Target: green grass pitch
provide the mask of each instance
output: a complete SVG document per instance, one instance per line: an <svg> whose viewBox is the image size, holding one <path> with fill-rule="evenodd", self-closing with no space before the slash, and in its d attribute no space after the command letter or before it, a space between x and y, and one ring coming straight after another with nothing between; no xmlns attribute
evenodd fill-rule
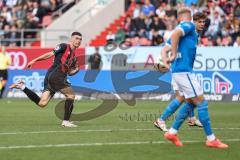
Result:
<svg viewBox="0 0 240 160"><path fill-rule="evenodd" d="M137 160L196 160L240 160L240 123L239 119L240 111L240 105L237 103L209 103L209 109L211 117L212 126L217 137L228 144L230 148L226 150L213 149L205 147L205 137L202 129L198 128L191 128L184 124L181 129L179 135L184 144L181 148L176 147L163 138L163 133L154 127L152 122L165 107L168 102L146 101L137 101L136 106L132 107L123 102L119 103L117 108L111 112L101 117L89 121L77 122L78 128L62 128L60 125L61 121L57 119L54 113L54 107L57 103L57 100L51 101L47 107L43 109L39 108L29 100L4 99L0 101L0 111L1 115L0 122L0 159L5 160L23 160L27 159L36 160L45 160L50 159L59 160L63 160L67 159L72 160L90 160L94 159L99 160L107 160L111 159L118 160L126 159ZM85 101L76 101L74 112L85 112L95 107L100 102L83 100ZM167 122L168 126L172 123L173 116Z"/></svg>

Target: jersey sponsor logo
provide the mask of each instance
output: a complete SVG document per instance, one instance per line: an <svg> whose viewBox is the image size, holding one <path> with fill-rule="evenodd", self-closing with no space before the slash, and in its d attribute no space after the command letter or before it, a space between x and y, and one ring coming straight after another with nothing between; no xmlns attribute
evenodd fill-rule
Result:
<svg viewBox="0 0 240 160"><path fill-rule="evenodd" d="M181 52L177 52L176 59L182 58L182 56Z"/></svg>
<svg viewBox="0 0 240 160"><path fill-rule="evenodd" d="M60 45L57 45L54 50L58 51L59 49L60 51Z"/></svg>
<svg viewBox="0 0 240 160"><path fill-rule="evenodd" d="M197 74L198 79L200 82L201 86L202 86L205 93L225 94L230 94L231 90L233 89L233 85L231 81L229 79L218 72L213 72L212 77L203 77L203 75L201 74Z"/></svg>
<svg viewBox="0 0 240 160"><path fill-rule="evenodd" d="M21 70L25 68L27 64L27 57L25 53L20 51L21 52L8 52L8 55L11 57L12 61L11 67L10 65L9 68L13 70L16 69Z"/></svg>

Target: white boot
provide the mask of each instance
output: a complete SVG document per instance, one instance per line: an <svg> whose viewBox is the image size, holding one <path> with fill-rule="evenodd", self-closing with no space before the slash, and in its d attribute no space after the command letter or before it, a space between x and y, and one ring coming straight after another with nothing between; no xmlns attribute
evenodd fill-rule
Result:
<svg viewBox="0 0 240 160"><path fill-rule="evenodd" d="M165 121L163 121L159 119L158 119L154 122L154 126L159 129L165 132L167 132L168 131Z"/></svg>
<svg viewBox="0 0 240 160"><path fill-rule="evenodd" d="M69 121L63 120L62 125L61 123L62 127L76 127L78 126Z"/></svg>

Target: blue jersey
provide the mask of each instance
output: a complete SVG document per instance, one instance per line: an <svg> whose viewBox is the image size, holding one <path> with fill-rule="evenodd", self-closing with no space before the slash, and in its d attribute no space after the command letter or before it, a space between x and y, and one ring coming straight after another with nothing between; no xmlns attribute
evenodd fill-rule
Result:
<svg viewBox="0 0 240 160"><path fill-rule="evenodd" d="M198 42L198 35L196 31L195 30L195 25L191 22L181 22L177 27L176 29L181 29L183 33L183 36L181 37L180 38L178 46L178 51L176 59L173 62L171 66L171 70L173 73L176 72L192 72L193 68L194 60L195 62L197 44ZM167 45L171 44L171 39L168 39L166 43Z"/></svg>

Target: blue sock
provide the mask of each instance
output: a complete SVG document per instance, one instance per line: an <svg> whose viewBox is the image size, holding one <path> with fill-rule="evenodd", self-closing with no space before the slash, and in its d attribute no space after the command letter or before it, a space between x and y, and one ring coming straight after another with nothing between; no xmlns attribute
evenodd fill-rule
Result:
<svg viewBox="0 0 240 160"><path fill-rule="evenodd" d="M202 103L197 104L198 113L198 117L203 126L204 130L206 135L208 136L212 134L213 134L211 127L209 115L208 110L208 102L205 100L201 102Z"/></svg>
<svg viewBox="0 0 240 160"><path fill-rule="evenodd" d="M196 107L192 104L189 103L187 104L191 106L191 109L189 113L189 118L191 118L195 116L194 111L194 107Z"/></svg>
<svg viewBox="0 0 240 160"><path fill-rule="evenodd" d="M160 117L161 120L166 121L166 119L172 115L179 107L181 104L178 100L179 99L174 98L176 99L172 100L164 111L162 115Z"/></svg>
<svg viewBox="0 0 240 160"><path fill-rule="evenodd" d="M184 121L189 115L192 110L193 106L193 105L186 102L180 110L179 110L175 120L172 126L172 128L176 129L174 130L179 130L180 127Z"/></svg>

